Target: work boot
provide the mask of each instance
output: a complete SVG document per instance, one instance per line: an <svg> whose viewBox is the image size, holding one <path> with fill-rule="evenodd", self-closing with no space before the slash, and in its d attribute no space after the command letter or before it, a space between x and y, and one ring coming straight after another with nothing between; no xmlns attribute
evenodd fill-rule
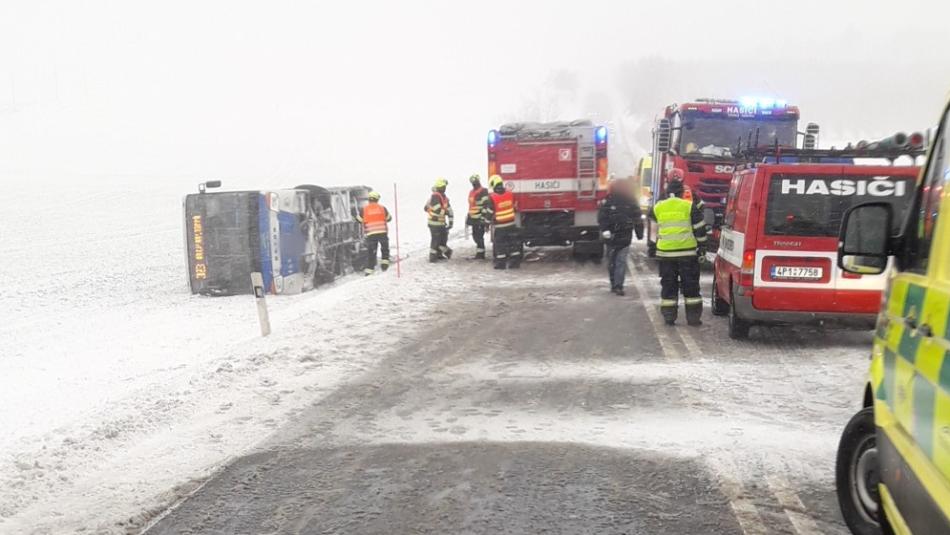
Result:
<svg viewBox="0 0 950 535"><path fill-rule="evenodd" d="M474 259L478 260L482 260L486 258L485 252L477 252L474 257Z"/></svg>
<svg viewBox="0 0 950 535"><path fill-rule="evenodd" d="M670 326L674 325L677 317L677 310L671 307L667 308L661 308L661 312L665 322L665 324Z"/></svg>
<svg viewBox="0 0 950 535"><path fill-rule="evenodd" d="M616 288L616 289L614 293L619 296L624 296L625 294L625 292L623 288L621 287Z"/></svg>
<svg viewBox="0 0 950 535"><path fill-rule="evenodd" d="M383 272L387 271L389 268L389 263L381 263L380 267Z"/></svg>
<svg viewBox="0 0 950 535"><path fill-rule="evenodd" d="M370 268L365 268L364 271L364 276L371 276L374 272L374 270Z"/></svg>
<svg viewBox="0 0 950 535"><path fill-rule="evenodd" d="M454 251L450 248L446 247L444 252L443 253L445 259L451 259L453 252Z"/></svg>
<svg viewBox="0 0 950 535"><path fill-rule="evenodd" d="M701 306L686 306L686 316L688 325L693 326L701 326L702 324L701 318L702 310Z"/></svg>
<svg viewBox="0 0 950 535"><path fill-rule="evenodd" d="M438 255L434 254L430 254L429 257L429 261L430 263L434 263L438 262L441 258Z"/></svg>
<svg viewBox="0 0 950 535"><path fill-rule="evenodd" d="M506 269L506 265L502 263L495 263L493 267L497 270L504 270Z"/></svg>

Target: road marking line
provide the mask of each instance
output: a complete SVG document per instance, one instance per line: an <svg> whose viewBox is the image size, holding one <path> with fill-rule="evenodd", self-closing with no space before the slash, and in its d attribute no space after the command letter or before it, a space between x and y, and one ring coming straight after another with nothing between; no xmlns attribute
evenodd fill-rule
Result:
<svg viewBox="0 0 950 535"><path fill-rule="evenodd" d="M796 532L801 535L819 535L822 533L811 516L805 514L806 507L795 492L791 490L790 485L784 475L780 473L771 473L766 476L766 480L770 489L779 502L793 526Z"/></svg>
<svg viewBox="0 0 950 535"><path fill-rule="evenodd" d="M746 535L766 535L770 532L766 528L754 503L744 496L744 490L728 452L726 452L727 459L715 459L711 456L707 456L706 461L719 481L720 489L729 501L732 510L742 532ZM648 295L646 287L640 277L634 277L634 284L640 297L641 303L649 319L661 347L662 352L665 358L672 361L682 360L675 351L671 339L666 331L668 328L660 318L658 313L654 306L648 302ZM628 264L630 268L640 273L645 272L632 258L628 258ZM695 352L691 348L690 353L694 356L700 354L698 346L690 336ZM686 390L681 388L684 398L695 398ZM684 340L689 349L689 343Z"/></svg>
<svg viewBox="0 0 950 535"><path fill-rule="evenodd" d="M755 504L747 497L730 452L724 451L721 456L711 455L706 457L707 464L711 467L718 477L720 482L720 488L729 500L732 509L743 533L747 535L766 535L770 533L763 521Z"/></svg>
<svg viewBox="0 0 950 535"><path fill-rule="evenodd" d="M665 357L672 360L678 360L678 356L673 347L673 342L666 331L667 327L660 318L658 312L652 305L648 303L648 294L645 286L639 277L634 277L634 283L646 313L652 325L662 351ZM634 270L634 264L628 257L628 265Z"/></svg>
<svg viewBox="0 0 950 535"><path fill-rule="evenodd" d="M703 357L703 353L695 339L688 330L678 330L678 334L680 334L684 344L689 352L690 356L697 359Z"/></svg>

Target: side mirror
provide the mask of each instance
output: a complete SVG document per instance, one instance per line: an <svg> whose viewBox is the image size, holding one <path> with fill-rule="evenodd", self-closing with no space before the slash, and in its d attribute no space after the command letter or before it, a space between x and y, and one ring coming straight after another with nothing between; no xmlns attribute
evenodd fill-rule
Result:
<svg viewBox="0 0 950 535"><path fill-rule="evenodd" d="M659 152L666 152L670 150L672 133L672 125L669 119L664 118L658 121L655 133L656 137L656 146Z"/></svg>
<svg viewBox="0 0 950 535"><path fill-rule="evenodd" d="M890 249L890 231L892 226L893 210L889 204L872 202L858 205L851 208L844 215L839 233L838 254L838 267L851 273L872 275L883 273L887 266Z"/></svg>

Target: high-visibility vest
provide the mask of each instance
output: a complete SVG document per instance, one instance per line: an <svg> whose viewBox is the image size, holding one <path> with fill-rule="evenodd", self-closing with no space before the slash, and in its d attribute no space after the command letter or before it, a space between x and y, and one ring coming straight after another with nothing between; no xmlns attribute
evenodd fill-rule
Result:
<svg viewBox="0 0 950 535"><path fill-rule="evenodd" d="M492 193L491 197L494 207L494 224L496 228L511 226L515 224L515 216L514 195L511 191L507 190L502 194Z"/></svg>
<svg viewBox="0 0 950 535"><path fill-rule="evenodd" d="M447 213L448 213L448 201L445 195L438 191L434 191L433 195L438 197L439 203L437 206L432 204L431 199L427 205L428 223L431 226L445 226Z"/></svg>
<svg viewBox="0 0 950 535"><path fill-rule="evenodd" d="M691 217L692 211L692 202L676 197L671 197L656 204L653 209L658 226L658 234L656 248L658 257L671 257L695 255L698 244L695 236Z"/></svg>
<svg viewBox="0 0 950 535"><path fill-rule="evenodd" d="M471 220L482 220L482 213L484 209L484 203L487 196L487 191L483 186L470 191L468 199L469 205L469 211L468 213Z"/></svg>
<svg viewBox="0 0 950 535"><path fill-rule="evenodd" d="M388 230L387 220L388 216L386 209L376 202L371 202L363 208L362 220L363 220L365 235L386 234Z"/></svg>

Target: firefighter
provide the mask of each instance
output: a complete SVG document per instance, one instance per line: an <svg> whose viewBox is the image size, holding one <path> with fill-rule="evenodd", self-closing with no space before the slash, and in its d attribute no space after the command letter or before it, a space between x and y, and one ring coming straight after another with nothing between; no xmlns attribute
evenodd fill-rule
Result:
<svg viewBox="0 0 950 535"><path fill-rule="evenodd" d="M363 224L367 254L364 272L366 276L372 275L375 269L376 263L377 247L381 254L380 266L382 271L388 270L390 263L390 257L388 233L388 224L392 219L387 209L379 204L380 194L372 190L368 195L369 202L356 217L357 221Z"/></svg>
<svg viewBox="0 0 950 535"><path fill-rule="evenodd" d="M609 191L598 211L598 224L607 247L607 268L612 292L622 297L625 293L623 288L625 279L628 253L634 232L638 240L642 239L644 227L639 206L635 200L628 182L619 180L611 180L608 185Z"/></svg>
<svg viewBox="0 0 950 535"><path fill-rule="evenodd" d="M472 235L476 245L476 250L475 259L485 259L485 250L484 236L488 223L486 216L486 210L487 206L490 202L490 196L486 188L481 185L479 174L473 174L469 179L472 186L468 200L468 214L466 220L466 224L472 228Z"/></svg>
<svg viewBox="0 0 950 535"><path fill-rule="evenodd" d="M448 199L445 194L448 182L443 178L438 178L435 183L429 200L425 206L431 238L430 244L429 261L436 262L449 259L452 255L452 249L447 246L448 234L453 225L454 215Z"/></svg>
<svg viewBox="0 0 950 535"><path fill-rule="evenodd" d="M678 296L681 290L684 296L686 316L688 324L694 326L701 325L702 301L699 288L700 270L698 256L705 253L705 238L706 226L701 213L693 208L693 203L682 198L685 190L682 180L674 180L669 183L667 190L669 197L654 206L649 216L658 223L657 250L656 255L658 259L661 282L661 311L667 325L673 325L677 317L678 307Z"/></svg>
<svg viewBox="0 0 950 535"><path fill-rule="evenodd" d="M501 177L497 175L492 175L489 181L489 185L492 190L489 212L494 229L493 240L493 257L495 269L519 269L522 258L522 245L518 236L518 231L516 225L516 208L513 193L506 188Z"/></svg>
<svg viewBox="0 0 950 535"><path fill-rule="evenodd" d="M697 212L705 219L705 205L702 199L698 196L694 196L692 190L684 185L684 192L682 198L693 203L693 210ZM697 238L699 244L701 253L698 257L700 264L706 263L705 246L710 229L708 225L705 225L703 235ZM670 180L674 181L678 180L682 182L684 179L684 172L679 168L672 168L669 174Z"/></svg>

